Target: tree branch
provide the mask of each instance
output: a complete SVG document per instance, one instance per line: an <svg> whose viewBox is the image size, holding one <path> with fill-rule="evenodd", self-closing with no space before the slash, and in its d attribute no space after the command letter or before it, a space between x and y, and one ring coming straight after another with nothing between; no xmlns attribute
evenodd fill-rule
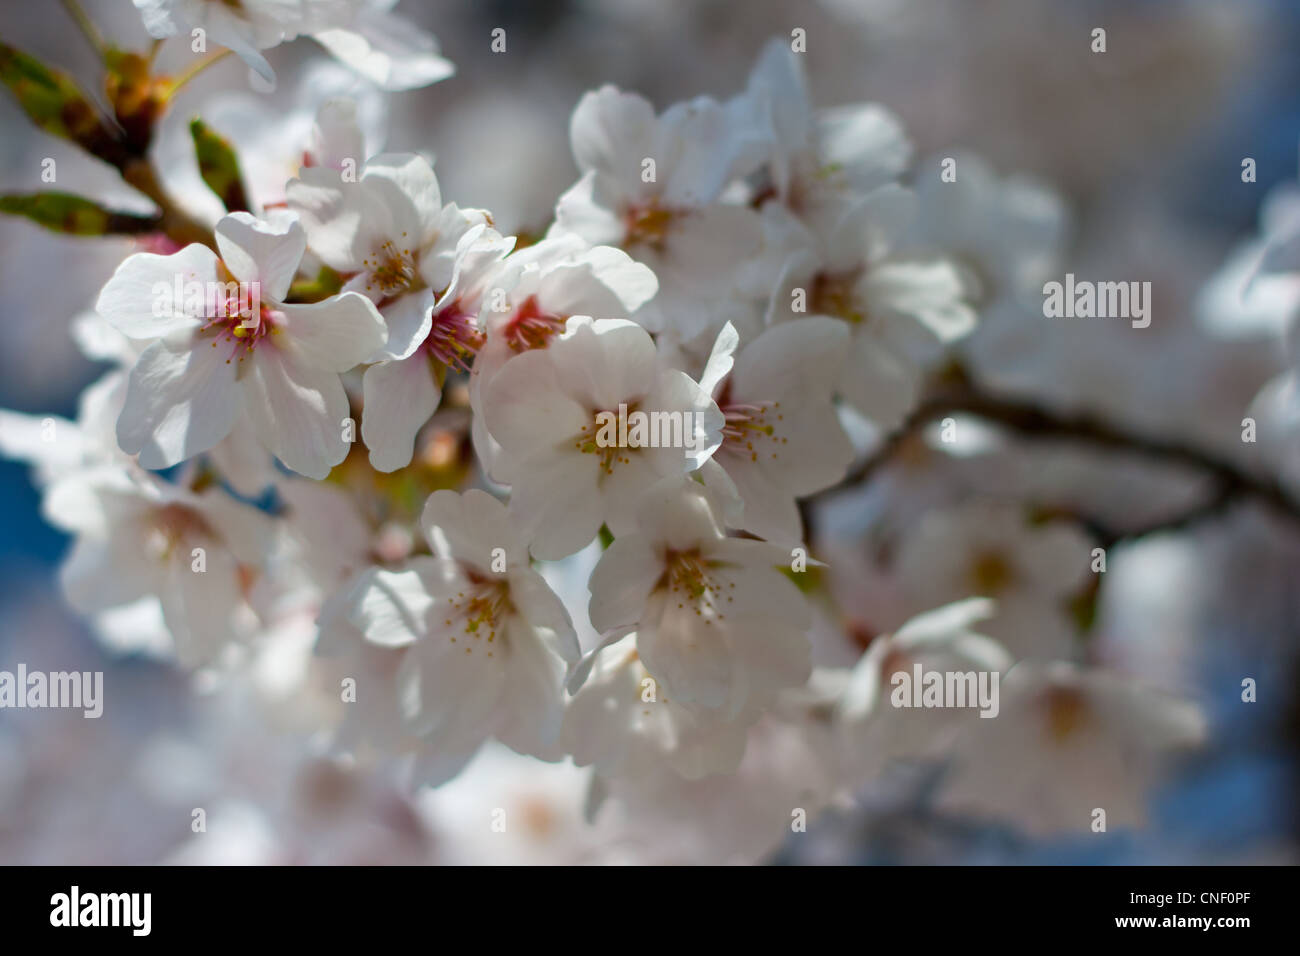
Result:
<svg viewBox="0 0 1300 956"><path fill-rule="evenodd" d="M909 417L902 427L886 439L879 449L850 472L838 488L866 482L895 455L903 441L931 423L954 414L970 414L1026 437L1078 442L1122 453L1134 454L1197 471L1212 479L1216 490L1201 503L1179 515L1154 521L1137 529L1111 530L1098 522L1080 518L1106 546L1118 540L1186 526L1201 519L1221 512L1242 496L1255 499L1300 525L1300 503L1273 477L1255 474L1235 463L1186 442L1130 432L1117 425L1090 415L1059 415L1025 402L985 394L965 386L939 392L924 401Z"/></svg>

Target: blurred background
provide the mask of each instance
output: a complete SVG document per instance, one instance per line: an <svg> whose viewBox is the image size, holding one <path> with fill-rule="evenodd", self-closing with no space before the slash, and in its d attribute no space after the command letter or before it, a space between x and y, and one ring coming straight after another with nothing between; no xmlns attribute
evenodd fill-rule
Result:
<svg viewBox="0 0 1300 956"><path fill-rule="evenodd" d="M492 209L501 232L544 230L555 198L578 177L568 146L568 115L583 92L608 82L644 94L660 109L684 97L736 95L767 38L807 29L810 90L818 106L876 100L899 114L921 157L973 150L1001 173L1021 172L1061 193L1071 210L1065 264L1153 277L1162 314L1191 326L1208 280L1238 244L1255 234L1261 201L1273 186L1296 179L1300 155L1300 6L1289 0L1054 0L820 0L796 5L772 0L487 0L473 3L402 0L396 10L434 33L458 74L429 88L388 95L383 146L435 155L444 198ZM576 772L486 751L461 781L415 799L384 778L357 775L317 758L319 738L290 720L278 725L230 689L205 688L159 661L109 655L61 601L55 572L69 542L43 521L26 465L0 460L0 670L106 670L111 719L83 720L79 711L0 711L0 863L303 862L565 862L643 859L637 847L580 822L583 781ZM1172 544L1153 541L1146 572L1127 585L1141 614L1108 651L1132 670L1194 688L1210 719L1211 741L1157 790L1147 828L1094 838L1030 839L1016 830L940 815L916 800L915 780L871 793L860 808L827 811L802 839L757 849L751 857L778 862L963 863L1296 862L1300 821L1296 816L1300 546L1260 515L1247 514ZM103 371L75 348L68 330L130 247L124 241L64 238L6 216L0 229L0 407L75 418L77 395ZM1151 363L1150 395L1213 397L1231 422L1283 360L1268 323L1198 340L1214 361ZM56 158L62 188L140 205L107 169L32 129L10 98L0 97L0 191L38 190L42 157ZM229 57L188 86L166 121L173 132L211 107L238 125L242 101L212 105L233 89L273 110L311 98L307 67L325 55L308 39L268 51L280 81L274 94L251 93L243 64ZM2 40L72 71L89 90L98 83L94 57L58 3L0 9ZM471 838L457 824L459 809L485 791L521 806L530 826L508 844ZM85 8L112 41L141 50L149 41L128 0L85 0ZM1259 680L1259 705L1239 706L1241 674ZM208 808L209 840L193 839L191 807ZM1090 53L1089 32L1107 28L1107 55ZM1078 360L1099 362L1097 382L1117 373L1102 352ZM490 32L506 29L507 53L489 52ZM1241 160L1256 159L1257 183L1241 182Z"/></svg>

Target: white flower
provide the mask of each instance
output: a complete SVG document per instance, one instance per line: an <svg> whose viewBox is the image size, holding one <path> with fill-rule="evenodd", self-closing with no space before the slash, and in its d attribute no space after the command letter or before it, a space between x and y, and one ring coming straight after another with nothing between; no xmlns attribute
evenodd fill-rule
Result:
<svg viewBox="0 0 1300 956"><path fill-rule="evenodd" d="M235 4L214 0L134 0L149 34L158 39L200 31L199 35L233 51L264 80L274 83L275 73L260 51L293 39L305 28L307 16L303 0L243 0Z"/></svg>
<svg viewBox="0 0 1300 956"><path fill-rule="evenodd" d="M788 39L776 38L768 43L751 73L742 108L753 113L756 122L766 133L768 187L777 199L815 228L837 218L846 203L896 179L906 168L912 150L897 118L877 104L861 104L814 112L807 90L801 55L792 52Z"/></svg>
<svg viewBox="0 0 1300 956"><path fill-rule="evenodd" d="M665 691L639 658L635 634L599 648L583 669L577 676L583 679L566 712L562 743L578 766L590 765L604 777L644 777L668 767L690 780L713 774L734 772L744 753L749 727L759 713L735 720L683 708Z"/></svg>
<svg viewBox="0 0 1300 956"><path fill-rule="evenodd" d="M921 759L945 753L958 729L969 719L982 720L973 700L970 707L919 708L894 706L891 697L899 685L893 683L897 673L913 679L918 663L924 672L1002 673L1012 666L1013 659L999 644L971 629L976 623L993 615L994 602L974 597L914 617L891 635L876 636L852 671L836 708L835 723L840 752L850 772L870 779L897 759Z"/></svg>
<svg viewBox="0 0 1300 956"><path fill-rule="evenodd" d="M78 413L75 423L48 416L31 417L0 410L0 454L34 464L37 484L42 485L75 469L115 463L133 468L136 462L118 446L116 424L124 405L128 384L128 371L149 344L149 340L133 340L120 333L101 316L91 310L74 320L72 335L87 358L112 362L124 367L115 368L84 389L78 400ZM207 453L224 479L237 493L256 498L272 481L275 471L272 457L257 440L247 420L241 419L226 437Z"/></svg>
<svg viewBox="0 0 1300 956"><path fill-rule="evenodd" d="M799 685L808 678L810 650L805 634L812 620L802 594L778 569L791 561L789 552L760 541L726 537L702 486L687 478L665 480L644 496L638 530L618 536L605 552L591 576L590 619L598 631L610 637L636 630L638 655L670 700L691 711L711 711L732 720L770 703L778 689Z"/></svg>
<svg viewBox="0 0 1300 956"><path fill-rule="evenodd" d="M82 471L50 486L42 503L45 519L77 537L60 575L68 602L86 615L124 606L144 597L157 596L180 663L189 666L210 662L225 645L252 634L256 623L246 595L271 546L271 519L214 488L197 493L144 476L134 479L113 467Z"/></svg>
<svg viewBox="0 0 1300 956"><path fill-rule="evenodd" d="M351 18L332 28L311 30L310 35L336 57L381 89L397 91L425 86L453 76L455 69L453 64L441 56L435 38L406 19L389 13L397 0L362 0Z"/></svg>
<svg viewBox="0 0 1300 956"><path fill-rule="evenodd" d="M1070 218L1062 197L1020 174L1001 177L981 157L959 151L950 157L932 156L920 165L925 173L917 178L916 190L918 207L909 248L950 258L960 270L985 321L1003 310L1041 309L1043 283L1058 273ZM941 177L942 161L951 158L960 172L952 182Z"/></svg>
<svg viewBox="0 0 1300 956"><path fill-rule="evenodd" d="M743 517L735 525L776 543L792 545L803 539L795 499L822 490L841 480L853 457L853 447L840 424L831 396L851 337L845 322L816 316L798 323L778 323L741 348L731 369L731 355L737 340L729 325L720 336L700 384L711 392L725 419L722 445L704 468L705 483L727 482L743 502Z"/></svg>
<svg viewBox="0 0 1300 956"><path fill-rule="evenodd" d="M917 177L918 209L906 247L910 255L943 255L955 266L963 281L968 299L981 316L978 328L960 343L961 351L974 375L991 387L1012 387L1023 375L1023 355L1029 342L1047 335L1042 314L1044 282L1060 276L1069 224L1068 208L1060 196L1023 175L1000 176L980 157L959 151L950 157L931 157L921 164L922 174ZM954 160L958 172L955 181L945 181L941 175L943 161Z"/></svg>
<svg viewBox="0 0 1300 956"><path fill-rule="evenodd" d="M266 82L274 84L275 73L261 52L302 35L312 36L336 57L382 89L399 90L427 85L452 75L454 67L439 55L435 39L409 22L388 12L397 0L207 0L133 0L150 35L160 39L201 29L211 42L231 49Z"/></svg>
<svg viewBox="0 0 1300 956"><path fill-rule="evenodd" d="M916 401L925 367L941 353L944 346L972 330L976 317L964 300L965 287L959 274L950 262L900 259L891 254L905 234L915 209L912 194L900 187L887 184L842 211L829 234L788 258L770 302L769 321L798 319L806 315L823 315L846 320L852 332L852 341L837 386L837 392L870 419L885 428L898 424ZM781 215L780 207L770 207L769 215Z"/></svg>
<svg viewBox="0 0 1300 956"><path fill-rule="evenodd" d="M227 139L238 157L241 177L254 209L268 209L285 204L287 182L299 175L303 166L359 173L365 158L379 153L388 125L388 105L382 93L362 86L352 72L332 61L312 62L283 103L268 101L268 97L246 90L222 92L204 102L203 122ZM188 116L170 112L165 114L156 132L154 150L161 180L171 195L204 222L216 223L225 212L220 199L202 182ZM311 272L310 261L304 263L304 271Z"/></svg>
<svg viewBox="0 0 1300 956"><path fill-rule="evenodd" d="M509 252L514 243L486 226L486 214L443 203L437 178L429 162L417 154L388 154L370 158L357 182L344 181L333 169L306 169L287 188L289 205L301 215L313 250L330 267L351 276L343 289L363 293L375 302L388 327L388 341L369 360L375 363L365 372L362 432L374 468L393 472L411 462L415 437L440 404L442 380L449 368L466 368L483 341L477 318L481 299L499 260Z"/></svg>
<svg viewBox="0 0 1300 956"><path fill-rule="evenodd" d="M473 424L474 446L486 471L491 475L498 447L487 432L482 411L482 397L501 368L515 355L546 346L563 331L569 318L577 314L605 318L626 318L652 298L659 287L653 272L618 249L607 246L590 247L580 237L569 235L544 239L507 257L492 280L494 295L499 292L500 302L487 303L478 316L485 340L473 362L469 396L476 411Z"/></svg>
<svg viewBox="0 0 1300 956"><path fill-rule="evenodd" d="M42 487L72 472L104 465L129 465L132 461L117 447L114 428L125 388L125 374L117 370L109 372L84 389L78 401L78 416L76 422L49 415L32 416L0 409L0 455L32 464L34 483Z"/></svg>
<svg viewBox="0 0 1300 956"><path fill-rule="evenodd" d="M604 793L595 822L604 826L621 822L626 841L640 848L640 862L656 864L756 864L769 859L790 836L793 824L801 819L811 827L819 812L831 801L838 801L836 772L831 758L825 694L821 686L784 692L774 708L748 730L744 757L733 773L692 779L673 773L594 779L589 804Z"/></svg>
<svg viewBox="0 0 1300 956"><path fill-rule="evenodd" d="M403 709L411 728L424 739L425 748L417 774L432 785L453 777L490 735L519 751L555 760L563 710L562 680L567 665L578 661L578 644L567 612L539 574L530 567L526 548L504 506L483 491L472 490L462 494L439 490L427 502L422 523L436 558L413 558L404 572L373 570L355 590L348 618L373 644L407 651L398 680Z"/></svg>
<svg viewBox="0 0 1300 956"><path fill-rule="evenodd" d="M646 330L630 321L577 316L548 348L531 350L505 363L482 402L487 429L500 448L495 475L512 486L510 506L538 558L560 558L587 546L604 523L617 535L636 527L635 509L641 494L662 477L693 471L713 454L721 439L723 419L712 399L684 372L664 367ZM622 445L605 425L621 406L667 428L655 428L655 439L668 432L671 441L631 448L631 441Z"/></svg>
<svg viewBox="0 0 1300 956"><path fill-rule="evenodd" d="M647 100L608 85L585 95L575 109L569 129L574 155L583 176L557 203L553 234L577 233L593 244L617 245L652 269L660 281L660 295L635 318L652 331L675 330L685 341L717 330L741 305L732 295L737 270L743 261L757 252L761 233L758 216L747 207L717 203L725 185L754 166L760 144L759 134L734 111L706 97L675 105L658 117Z"/></svg>
<svg viewBox="0 0 1300 956"><path fill-rule="evenodd" d="M902 538L895 566L902 588L916 611L969 596L994 598L998 614L983 630L1003 643L1017 658L1070 658L1075 653L1075 629L1067 613L1070 599L1079 595L1091 578L1091 540L1072 523L1061 519L1032 524L1021 506L978 501L964 507L928 513L913 530Z"/></svg>
<svg viewBox="0 0 1300 956"><path fill-rule="evenodd" d="M378 307L389 328L382 358L404 358L416 349L430 330L429 312L437 295L448 287L455 271L459 241L471 228L486 221L485 213L461 210L454 204L443 205L438 181L430 163L416 153L390 153L368 159L355 182L344 181L334 168L308 167L286 187L288 205L301 218L311 249L326 265L350 277L344 289L367 295Z"/></svg>
<svg viewBox="0 0 1300 956"><path fill-rule="evenodd" d="M347 455L342 425L350 410L339 376L379 348L383 341L383 321L366 297L348 292L311 305L283 303L306 243L297 222L264 223L243 212L224 217L216 229L221 258L205 246L194 244L169 257L136 253L121 265L102 291L96 309L117 329L133 339L154 339L133 367L117 431L120 446L147 468L165 468L211 448L228 435L241 415L246 413L260 441L292 470L321 479ZM187 291L178 302L175 287L219 290L233 280L260 292L260 313L244 317L229 299L221 300L214 316L192 308Z"/></svg>
<svg viewBox="0 0 1300 956"><path fill-rule="evenodd" d="M519 755L500 745L489 742L457 778L438 788L421 791L417 798L436 847L436 862L445 865L553 866L559 865L636 864L644 855L618 831L615 821L597 826L583 815L590 774L566 763L545 764Z"/></svg>
<svg viewBox="0 0 1300 956"><path fill-rule="evenodd" d="M1001 684L1001 711L997 719L968 721L955 747L956 761L937 800L941 811L1003 820L1039 837L1062 832L1091 833L1096 807L1105 810L1107 828L1141 825L1145 819L1146 791L1154 782L1162 760L1175 750L1200 744L1205 734L1205 720L1196 704L1166 694L1111 672L1079 669L1065 662L1042 666L1025 661L1012 669Z"/></svg>
<svg viewBox="0 0 1300 956"><path fill-rule="evenodd" d="M500 272L499 265L515 242L480 223L463 234L456 246L453 273L445 291L426 309L411 343L392 347L388 357L368 368L363 378L364 406L362 434L370 453L371 465L380 471L391 472L410 463L417 434L441 402L441 385L449 370L467 371L484 340L480 316L484 298Z"/></svg>

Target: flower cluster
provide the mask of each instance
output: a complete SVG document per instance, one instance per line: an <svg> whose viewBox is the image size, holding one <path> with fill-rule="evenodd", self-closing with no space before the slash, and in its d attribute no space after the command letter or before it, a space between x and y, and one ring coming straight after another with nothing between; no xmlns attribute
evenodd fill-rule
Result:
<svg viewBox="0 0 1300 956"><path fill-rule="evenodd" d="M163 209L75 327L84 352L113 366L84 393L76 422L5 415L4 452L36 463L48 520L75 537L62 577L68 599L107 641L233 678L285 660L303 712L332 727L334 747L363 759L403 758L419 785L450 782L490 740L537 759L591 768L590 809L606 797L667 807L706 777L767 782L774 811L761 818L775 841L795 809L829 806L901 761L950 761L946 806L991 817L1017 813L1032 829L1087 829L1099 805L1117 822L1141 819L1143 778L1128 769L1203 736L1196 707L1100 667L1084 645L1110 543L1074 516L979 499L949 510L926 458L977 455L982 432L962 418L958 442L915 428L934 388L997 372L1025 323L1023 308L1059 260L1065 211L1054 195L961 155L959 178L942 179L940 157L917 164L899 119L877 103L818 109L810 102L799 44L777 37L762 52L745 86L727 100L704 96L659 110L638 94L605 85L578 100L569 127L579 179L557 199L549 229L504 236L491 212L449 201L425 155L366 150L373 102L332 97L316 107L312 124L279 118L243 165L263 172L294 162L290 176L246 175L228 144L217 152L248 200L203 223L161 189L150 195ZM397 90L450 75L432 39L393 22L385 4L134 0L155 38L202 29L270 80L265 49L307 35L375 83ZM1004 697L980 712L906 683L927 673L982 673ZM804 788L795 796L767 747L799 750ZM1039 768L1013 791L986 755ZM1294 237L1273 244L1265 271L1294 265ZM845 485L857 519L822 493ZM1296 419L1294 373L1278 390Z"/></svg>

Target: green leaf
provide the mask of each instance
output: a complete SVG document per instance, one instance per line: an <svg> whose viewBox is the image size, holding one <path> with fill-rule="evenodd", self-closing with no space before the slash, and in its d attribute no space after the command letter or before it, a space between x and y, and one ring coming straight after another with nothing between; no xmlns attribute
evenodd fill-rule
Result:
<svg viewBox="0 0 1300 956"><path fill-rule="evenodd" d="M317 276L313 279L299 279L292 283L287 301L294 303L311 303L320 301L338 293L342 287L342 277L328 266L322 266Z"/></svg>
<svg viewBox="0 0 1300 956"><path fill-rule="evenodd" d="M194 118L190 126L200 173L204 181L223 203L228 212L247 211L251 208L242 182L241 171L234 151L227 140L198 118Z"/></svg>
<svg viewBox="0 0 1300 956"><path fill-rule="evenodd" d="M120 133L105 122L96 108L81 92L72 78L65 72L48 68L38 60L4 43L0 43L0 80L9 90L20 106L37 127L50 134L77 144L87 151L119 168L123 168L132 157Z"/></svg>
<svg viewBox="0 0 1300 956"><path fill-rule="evenodd" d="M23 195L8 194L0 195L0 212L23 216L54 232L76 235L132 235L159 230L161 223L158 217L111 211L88 199L67 193L49 191Z"/></svg>

